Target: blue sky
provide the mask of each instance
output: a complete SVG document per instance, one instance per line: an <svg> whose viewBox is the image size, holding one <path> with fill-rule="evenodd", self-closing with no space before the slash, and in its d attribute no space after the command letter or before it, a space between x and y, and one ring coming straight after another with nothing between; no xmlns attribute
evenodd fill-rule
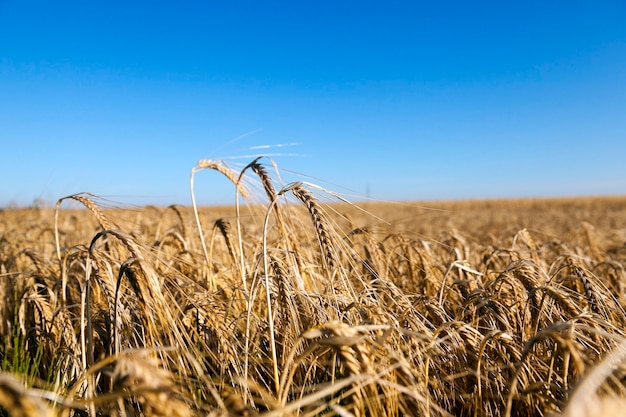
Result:
<svg viewBox="0 0 626 417"><path fill-rule="evenodd" d="M412 200L626 194L626 2L609 2L337 2L333 1L265 2L112 2L0 0L0 205L30 205L35 199L54 200L83 190L122 202L136 204L190 204L189 173L199 159L223 159L236 170L257 155L270 153L287 177L309 180L355 199ZM196 194L201 204L234 203L234 189L218 173L200 172L196 178Z"/></svg>

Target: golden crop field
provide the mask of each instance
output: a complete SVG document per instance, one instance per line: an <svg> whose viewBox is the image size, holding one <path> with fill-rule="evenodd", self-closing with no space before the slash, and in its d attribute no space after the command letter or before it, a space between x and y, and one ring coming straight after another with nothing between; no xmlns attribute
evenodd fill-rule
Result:
<svg viewBox="0 0 626 417"><path fill-rule="evenodd" d="M625 329L626 277L626 197L349 204L310 183L295 183L282 187L256 162L243 174L258 181L254 205L242 197L238 207L184 207L120 207L96 196L82 194L61 198L56 206L0 211L0 394L1 416L316 416L525 416L534 415L595 416L626 405ZM237 182L237 175L221 164L206 162L200 167L216 169Z"/></svg>

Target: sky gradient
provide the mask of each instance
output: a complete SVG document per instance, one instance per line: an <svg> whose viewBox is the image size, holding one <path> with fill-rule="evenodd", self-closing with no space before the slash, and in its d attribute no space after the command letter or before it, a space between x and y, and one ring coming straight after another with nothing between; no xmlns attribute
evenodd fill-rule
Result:
<svg viewBox="0 0 626 417"><path fill-rule="evenodd" d="M0 201L0 206L32 204L37 198L52 203L66 195L86 191L127 204L190 204L189 173L199 159L221 159L237 170L259 155L270 155L286 176L310 181L354 199L426 200L626 194L626 2L436 2L269 2L142 2L26 1L0 0ZM234 188L216 173L201 172L196 176L196 194L200 204L233 204Z"/></svg>

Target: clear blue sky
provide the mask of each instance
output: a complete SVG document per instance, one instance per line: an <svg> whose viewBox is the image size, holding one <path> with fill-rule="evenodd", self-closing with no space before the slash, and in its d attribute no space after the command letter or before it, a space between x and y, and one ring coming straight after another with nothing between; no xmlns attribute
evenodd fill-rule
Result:
<svg viewBox="0 0 626 417"><path fill-rule="evenodd" d="M316 183L342 193L387 200L421 200L572 195L626 194L626 4L622 1L439 2L301 1L270 2L52 1L0 0L0 204L30 205L37 197L49 202L83 190L131 204L190 204L188 174L199 159L224 159L236 170L253 158L244 156L271 153L281 168L311 176ZM200 172L196 178L200 204L233 203L234 189L217 173ZM259 150L257 146L288 144Z"/></svg>

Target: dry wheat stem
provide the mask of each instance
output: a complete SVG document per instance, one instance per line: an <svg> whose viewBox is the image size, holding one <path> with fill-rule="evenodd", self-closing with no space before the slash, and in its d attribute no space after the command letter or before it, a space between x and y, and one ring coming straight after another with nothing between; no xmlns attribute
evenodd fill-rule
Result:
<svg viewBox="0 0 626 417"><path fill-rule="evenodd" d="M64 264L62 261L59 236L58 219L60 206L63 201L67 199L73 199L81 203L93 213L103 230L111 229L113 226L95 203L86 196L93 196L93 194L87 193L80 193L58 199L55 205L54 224L54 231L57 259L60 264L62 280L62 298L64 305L66 301L66 295L67 279L66 281L67 275L63 272Z"/></svg>
<svg viewBox="0 0 626 417"><path fill-rule="evenodd" d="M274 323L272 311L269 275L269 266L267 248L267 230L269 217L278 200L275 197L271 202L267 210L264 221L262 234L263 240L262 244L263 256L263 269L266 291L266 298L268 314L268 320L270 340L270 344L273 366L274 387L276 395L280 395L280 377L278 369L278 363L276 351L276 346L274 330Z"/></svg>
<svg viewBox="0 0 626 417"><path fill-rule="evenodd" d="M240 184L237 177L231 169L227 167L223 161L200 160L195 167L191 170L190 179L190 187L192 204L197 225L205 259L207 269L209 268L210 262L207 248L199 216L195 197L194 184L194 177L195 173L203 169L212 169L221 173L229 179L235 186L237 191L245 198L247 194L244 188ZM209 278L208 282L209 288L214 292L217 288L214 278L209 274Z"/></svg>

